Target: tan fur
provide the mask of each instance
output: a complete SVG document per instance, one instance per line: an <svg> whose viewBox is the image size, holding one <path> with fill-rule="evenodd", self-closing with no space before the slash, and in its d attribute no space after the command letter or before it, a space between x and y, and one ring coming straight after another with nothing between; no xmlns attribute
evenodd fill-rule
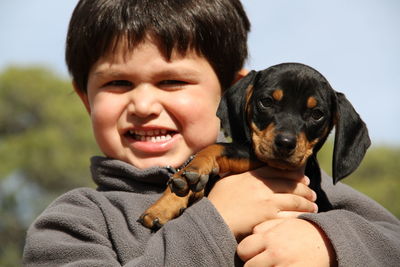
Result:
<svg viewBox="0 0 400 267"><path fill-rule="evenodd" d="M310 96L307 100L307 108L311 109L317 106L318 103L316 98L311 96L311 98Z"/></svg>
<svg viewBox="0 0 400 267"><path fill-rule="evenodd" d="M246 89L246 96L245 109L245 113L247 117L247 121L251 121L252 113L251 109L250 108L250 100L252 96L253 92L253 85L249 85Z"/></svg>
<svg viewBox="0 0 400 267"><path fill-rule="evenodd" d="M299 134L297 138L297 144L294 153L288 158L284 161L277 159L274 155L274 142L276 134L274 125L270 124L266 129L262 131L258 129L256 125L252 122L252 138L254 145L254 150L256 155L258 159L268 164L269 166L281 169L288 170L296 169L304 166L308 158L313 152L314 145L318 143L319 139L308 141L304 133Z"/></svg>
<svg viewBox="0 0 400 267"><path fill-rule="evenodd" d="M159 224L163 225L164 224L171 219L179 216L180 211L188 206L190 197L194 193L191 192L185 196L181 197L176 195L175 193L171 192L171 188L167 187L162 196L149 208L145 212L142 216L142 224L149 228L155 228L154 221L157 220Z"/></svg>
<svg viewBox="0 0 400 267"><path fill-rule="evenodd" d="M252 139L254 146L253 148L258 159L264 162L268 162L269 159L273 158L273 151L272 149L274 145L275 133L275 126L272 124L268 125L268 127L264 130L263 131L259 130L257 126L253 123L251 124L252 134Z"/></svg>
<svg viewBox="0 0 400 267"><path fill-rule="evenodd" d="M283 90L279 89L278 89L274 91L272 95L275 100L277 101L281 101L284 95Z"/></svg>

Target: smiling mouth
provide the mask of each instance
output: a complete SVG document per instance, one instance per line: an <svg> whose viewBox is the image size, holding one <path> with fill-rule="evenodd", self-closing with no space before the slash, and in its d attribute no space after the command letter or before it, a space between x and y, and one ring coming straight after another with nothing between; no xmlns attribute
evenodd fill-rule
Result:
<svg viewBox="0 0 400 267"><path fill-rule="evenodd" d="M129 130L125 135L137 141L148 142L156 143L160 142L164 142L169 140L172 139L172 138L175 133L175 132L162 129L160 130L156 129L154 130Z"/></svg>

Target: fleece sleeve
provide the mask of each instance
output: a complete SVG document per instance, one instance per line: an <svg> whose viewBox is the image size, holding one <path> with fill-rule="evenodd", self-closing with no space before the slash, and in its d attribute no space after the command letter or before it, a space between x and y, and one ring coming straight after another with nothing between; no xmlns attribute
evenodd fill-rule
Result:
<svg viewBox="0 0 400 267"><path fill-rule="evenodd" d="M233 236L211 203L205 197L189 208L178 218L168 223L158 231L153 233L136 222L139 214L130 214L129 210L117 206L116 202L110 203L106 198L100 197L92 192L75 191L74 193L67 194L55 201L33 224L28 231L23 258L24 266L142 266L234 266L235 253L237 244ZM126 199L127 203L133 199ZM124 195L120 198L125 201Z"/></svg>
<svg viewBox="0 0 400 267"><path fill-rule="evenodd" d="M236 240L211 203L205 197L202 200L186 210L184 214L176 219L171 221L162 227L151 239L146 248L143 258L152 260L145 266L234 266L235 255L237 244ZM169 242L169 246L165 246L165 242ZM155 256L164 254L164 257ZM159 251L154 251L155 247ZM160 247L160 243L164 245ZM162 253L166 251L169 253Z"/></svg>
<svg viewBox="0 0 400 267"><path fill-rule="evenodd" d="M322 186L333 206L333 209L329 211L315 214L304 214L300 218L311 221L319 226L325 233L330 240L335 250L337 259L339 266L399 266L400 260L400 221L376 202L359 192L344 184L340 183L334 186L330 178L324 175L323 179Z"/></svg>

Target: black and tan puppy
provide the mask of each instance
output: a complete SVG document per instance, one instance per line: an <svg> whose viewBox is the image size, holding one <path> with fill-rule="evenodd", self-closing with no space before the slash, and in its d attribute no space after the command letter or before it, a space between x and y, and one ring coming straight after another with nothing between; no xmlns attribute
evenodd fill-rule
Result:
<svg viewBox="0 0 400 267"><path fill-rule="evenodd" d="M335 91L321 74L309 66L297 63L283 63L258 72L253 71L224 93L217 114L221 119L223 128L232 139L232 143L218 143L201 150L187 166L173 175L168 188L160 199L141 215L140 222L148 228L157 229L169 220L175 218L193 201L202 197L209 177L224 173L239 173L253 169L264 164L283 170L294 170L305 166L305 173L311 180L311 187L317 194L317 205L329 208L329 202L320 187L321 175L316 155L335 125L335 135L332 170L334 183L347 176L357 168L364 156L370 142L366 125L343 94Z"/></svg>

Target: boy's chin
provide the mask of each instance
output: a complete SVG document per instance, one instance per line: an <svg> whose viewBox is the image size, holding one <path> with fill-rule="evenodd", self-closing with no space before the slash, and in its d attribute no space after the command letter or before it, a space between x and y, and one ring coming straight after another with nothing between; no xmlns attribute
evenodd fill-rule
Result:
<svg viewBox="0 0 400 267"><path fill-rule="evenodd" d="M174 157L173 159L168 157L153 157L137 158L128 160L124 160L128 163L140 169L146 169L156 167L165 167L169 166L171 167L178 168L182 166L187 160L190 156L189 154L187 157L178 158Z"/></svg>

